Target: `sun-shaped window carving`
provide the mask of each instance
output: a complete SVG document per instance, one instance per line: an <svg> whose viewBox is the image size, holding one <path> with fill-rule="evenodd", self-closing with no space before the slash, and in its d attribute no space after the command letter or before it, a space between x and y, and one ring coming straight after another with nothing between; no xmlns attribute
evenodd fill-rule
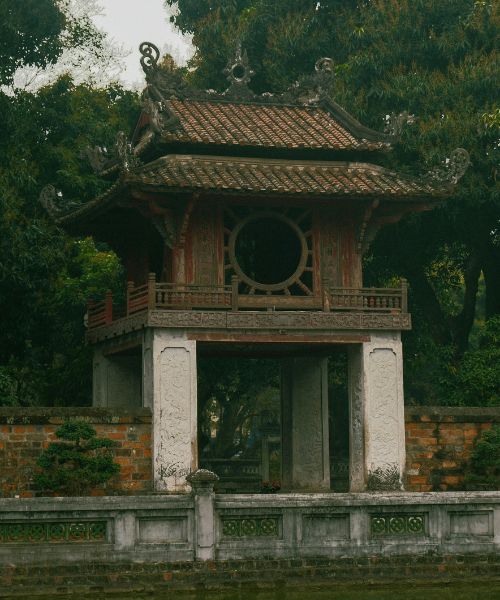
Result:
<svg viewBox="0 0 500 600"><path fill-rule="evenodd" d="M243 294L292 295L313 295L313 267L311 211L297 208L275 209L254 209L247 207L232 206L224 209L225 270L227 284L234 274L239 278L239 291Z"/></svg>

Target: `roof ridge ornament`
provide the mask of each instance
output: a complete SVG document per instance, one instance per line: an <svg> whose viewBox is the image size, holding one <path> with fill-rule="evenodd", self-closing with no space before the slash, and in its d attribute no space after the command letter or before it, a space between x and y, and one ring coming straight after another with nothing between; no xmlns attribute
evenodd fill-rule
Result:
<svg viewBox="0 0 500 600"><path fill-rule="evenodd" d="M107 148L96 145L97 146L88 146L84 148L81 152L80 157L83 159L87 159L95 175L102 175L105 171L110 162L107 152Z"/></svg>
<svg viewBox="0 0 500 600"><path fill-rule="evenodd" d="M335 75L334 62L332 58L328 57L321 57L316 61L313 73L301 77L288 88L280 97L281 101L294 103L297 102L308 104L318 104L323 100L330 100L330 87Z"/></svg>
<svg viewBox="0 0 500 600"><path fill-rule="evenodd" d="M72 212L77 207L82 206L78 203L65 200L61 191L56 189L53 185L49 184L42 188L39 197L39 201L50 217L55 219L60 216Z"/></svg>
<svg viewBox="0 0 500 600"><path fill-rule="evenodd" d="M314 77L316 89L320 100L321 98L328 97L329 93L328 88L334 77L334 62L332 58L328 57L322 57L317 60L315 64L315 75Z"/></svg>
<svg viewBox="0 0 500 600"><path fill-rule="evenodd" d="M141 161L134 154L131 142L128 140L127 136L123 131L119 131L117 135L114 147L116 154L118 160L122 171L127 172L141 165Z"/></svg>
<svg viewBox="0 0 500 600"><path fill-rule="evenodd" d="M143 109L149 116L151 127L154 133L160 135L165 132L174 131L178 126L180 122L179 117L174 112L169 110L165 102L160 100L156 101L147 96L143 98L142 105Z"/></svg>
<svg viewBox="0 0 500 600"><path fill-rule="evenodd" d="M392 137L397 140L399 140L406 125L410 125L414 123L416 119L415 115L411 114L407 111L404 111L398 114L394 113L387 114L385 117L385 123L384 132Z"/></svg>
<svg viewBox="0 0 500 600"><path fill-rule="evenodd" d="M80 156L87 159L95 174L99 176L105 176L115 171L118 167L123 171L127 172L141 165L141 162L134 151L131 143L123 131L119 131L116 136L115 143L111 152L101 146L87 147L82 150Z"/></svg>
<svg viewBox="0 0 500 600"><path fill-rule="evenodd" d="M223 71L227 76L230 86L223 95L236 99L242 100L255 98L255 93L247 86L254 74L249 64L248 55L246 50L243 51L241 41L237 41L234 57L229 59L226 67Z"/></svg>
<svg viewBox="0 0 500 600"><path fill-rule="evenodd" d="M463 176L467 170L471 162L469 153L464 148L456 148L450 155L450 157L442 161L442 167L436 167L427 173L430 179L438 183L450 184L455 185Z"/></svg>
<svg viewBox="0 0 500 600"><path fill-rule="evenodd" d="M139 47L139 51L141 55L140 63L142 67L145 74L147 75L158 66L158 62L160 57L160 51L156 45L150 42L145 41L141 43Z"/></svg>

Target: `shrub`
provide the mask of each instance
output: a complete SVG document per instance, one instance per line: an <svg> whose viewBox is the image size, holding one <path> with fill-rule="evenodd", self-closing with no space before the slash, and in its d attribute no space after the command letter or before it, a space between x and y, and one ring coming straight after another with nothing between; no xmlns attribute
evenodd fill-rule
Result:
<svg viewBox="0 0 500 600"><path fill-rule="evenodd" d="M38 459L37 464L41 471L35 475L35 486L42 491L62 493L66 495L83 495L96 486L104 483L120 471L120 466L113 462L112 448L117 444L113 440L106 438L98 438L95 430L85 421L71 420L63 424L56 432L56 436L63 441L51 443Z"/></svg>
<svg viewBox="0 0 500 600"><path fill-rule="evenodd" d="M466 471L465 480L466 487L469 489L480 488L478 489L500 490L500 425L495 425L491 429L484 432L481 438L477 443L472 453L470 462Z"/></svg>

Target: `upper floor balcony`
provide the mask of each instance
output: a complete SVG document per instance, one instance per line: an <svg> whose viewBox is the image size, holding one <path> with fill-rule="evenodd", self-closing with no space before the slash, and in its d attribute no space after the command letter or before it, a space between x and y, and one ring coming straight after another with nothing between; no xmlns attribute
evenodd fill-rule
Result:
<svg viewBox="0 0 500 600"><path fill-rule="evenodd" d="M152 326L175 327L206 327L219 328L232 327L248 328L295 329L390 329L401 330L410 328L407 299L407 281L402 279L398 288L347 288L331 287L323 283L320 293L300 296L240 293L238 277L234 276L230 285L200 285L157 282L154 274L150 274L146 284L138 286L128 282L125 304L121 306L115 305L111 292L107 293L104 302L89 303L86 320L91 341L101 337L98 332L105 333L107 328L120 323L127 329L126 322ZM154 315L154 320L148 319L147 315Z"/></svg>

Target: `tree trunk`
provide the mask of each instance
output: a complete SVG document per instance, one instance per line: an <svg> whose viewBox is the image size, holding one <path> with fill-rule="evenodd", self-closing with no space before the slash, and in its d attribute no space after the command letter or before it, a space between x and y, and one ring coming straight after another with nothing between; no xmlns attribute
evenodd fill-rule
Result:
<svg viewBox="0 0 500 600"><path fill-rule="evenodd" d="M442 310L434 290L430 284L423 270L418 266L412 264L409 268L407 264L406 275L410 283L411 295L420 308L421 308L430 327L432 337L436 343L443 345L451 343L452 339L449 327L449 322Z"/></svg>
<svg viewBox="0 0 500 600"><path fill-rule="evenodd" d="M463 307L460 313L451 319L451 324L453 335L453 340L456 350L457 357L461 357L468 347L469 336L474 321L479 278L481 273L481 262L479 252L474 249L470 256L464 273L465 293Z"/></svg>
<svg viewBox="0 0 500 600"><path fill-rule="evenodd" d="M482 256L482 268L485 282L486 292L486 318L488 319L496 315L500 314L500 248L489 244L483 249Z"/></svg>

